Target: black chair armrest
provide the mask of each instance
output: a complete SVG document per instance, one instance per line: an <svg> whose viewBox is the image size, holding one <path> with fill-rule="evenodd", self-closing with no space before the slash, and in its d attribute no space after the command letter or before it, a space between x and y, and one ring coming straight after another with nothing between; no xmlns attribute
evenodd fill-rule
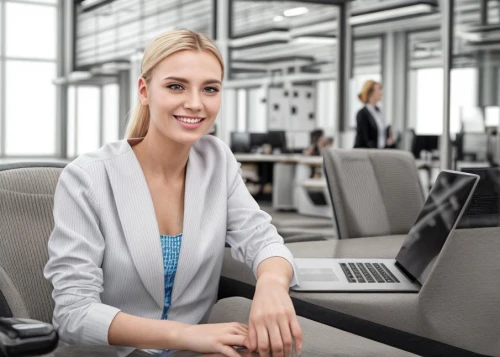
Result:
<svg viewBox="0 0 500 357"><path fill-rule="evenodd" d="M9 357L32 356L47 354L53 351L58 346L58 336L53 326L50 324L35 320L15 318L0 318L0 357Z"/></svg>

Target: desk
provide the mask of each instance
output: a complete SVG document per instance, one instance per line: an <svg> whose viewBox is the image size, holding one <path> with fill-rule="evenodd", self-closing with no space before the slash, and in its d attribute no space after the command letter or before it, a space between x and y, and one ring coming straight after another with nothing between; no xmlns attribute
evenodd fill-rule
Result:
<svg viewBox="0 0 500 357"><path fill-rule="evenodd" d="M320 156L309 156L297 154L279 154L275 155L261 154L255 154L236 153L234 156L238 162L247 163L257 163L264 162L279 163L302 164L313 166L321 166L323 162L323 158Z"/></svg>
<svg viewBox="0 0 500 357"><path fill-rule="evenodd" d="M235 157L238 162L243 163L268 164L272 164L273 180L272 178L273 190L272 196L273 208L276 210L298 210L301 214L331 218L332 211L328 204L324 205L316 205L311 199L308 194L309 186L302 186L303 180L309 180L312 167L320 168L323 163L323 157L319 156L309 156L298 154L279 154L275 155L236 153ZM315 191L321 190L326 193L326 185L314 186ZM258 170L264 172L265 166Z"/></svg>
<svg viewBox="0 0 500 357"><path fill-rule="evenodd" d="M168 357L200 357L198 356L207 357L225 357L225 355L219 353L211 354L202 354L194 352L184 351L179 351ZM259 353L252 353L245 350L246 351L238 351L239 355L242 357L259 357Z"/></svg>
<svg viewBox="0 0 500 357"><path fill-rule="evenodd" d="M295 155L280 154L276 155L258 154L254 154L236 153L234 155L238 162L250 162L255 163L266 162L270 162L274 163L279 162L289 162L293 163L297 160L294 157Z"/></svg>

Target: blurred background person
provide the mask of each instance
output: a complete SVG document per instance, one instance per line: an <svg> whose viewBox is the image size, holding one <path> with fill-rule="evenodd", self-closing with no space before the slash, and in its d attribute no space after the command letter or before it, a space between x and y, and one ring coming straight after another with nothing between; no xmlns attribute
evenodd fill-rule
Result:
<svg viewBox="0 0 500 357"><path fill-rule="evenodd" d="M324 137L324 131L321 129L316 129L310 133L310 146L303 151L304 155L311 156L319 156L320 154L320 150L318 146L319 141Z"/></svg>
<svg viewBox="0 0 500 357"><path fill-rule="evenodd" d="M361 91L358 95L359 100L366 105L358 111L356 118L357 125L356 130L356 136L354 148L381 148L394 147L395 141L391 130L386 128L385 119L380 109L377 105L382 100L383 92L381 84L372 80L368 80L364 84Z"/></svg>

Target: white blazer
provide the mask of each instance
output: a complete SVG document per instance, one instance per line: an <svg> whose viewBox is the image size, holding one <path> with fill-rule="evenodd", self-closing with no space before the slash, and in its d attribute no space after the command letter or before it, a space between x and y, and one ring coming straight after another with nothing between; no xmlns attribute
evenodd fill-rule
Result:
<svg viewBox="0 0 500 357"><path fill-rule="evenodd" d="M138 316L160 320L164 304L164 273L160 234L148 185L140 165L128 140L123 140L105 146L95 152L83 155L68 165L62 172L55 192L54 205L54 229L48 242L49 258L44 270L45 277L52 282L54 289L52 294L55 304L53 323L58 330L61 340L69 343L103 345L108 344L108 329L114 317L119 311ZM186 172L183 233L180 255L172 293L171 303L167 319L192 324L203 322L216 300L225 243L231 244L232 256L252 268L255 274L259 263L272 256L284 256L294 267L292 255L271 223L271 217L260 209L242 181L238 164L228 146L214 136L205 136L195 143L190 152ZM119 357L131 353L134 348L118 348ZM295 267L292 286L296 281Z"/></svg>

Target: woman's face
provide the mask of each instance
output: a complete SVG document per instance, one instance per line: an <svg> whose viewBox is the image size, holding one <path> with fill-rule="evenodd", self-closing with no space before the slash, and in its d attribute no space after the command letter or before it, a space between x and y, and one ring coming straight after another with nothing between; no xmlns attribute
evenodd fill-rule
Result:
<svg viewBox="0 0 500 357"><path fill-rule="evenodd" d="M371 97L374 101L378 102L382 100L383 91L381 85L377 84L374 84L373 89L373 93L372 91Z"/></svg>
<svg viewBox="0 0 500 357"><path fill-rule="evenodd" d="M161 135L181 144L192 144L209 132L216 118L221 102L221 88L222 68L215 56L205 51L198 51L186 50L172 54L159 63L153 70L150 83L146 84L143 78L139 78L139 95L141 104L149 106L150 114L150 124L148 132L157 130Z"/></svg>

